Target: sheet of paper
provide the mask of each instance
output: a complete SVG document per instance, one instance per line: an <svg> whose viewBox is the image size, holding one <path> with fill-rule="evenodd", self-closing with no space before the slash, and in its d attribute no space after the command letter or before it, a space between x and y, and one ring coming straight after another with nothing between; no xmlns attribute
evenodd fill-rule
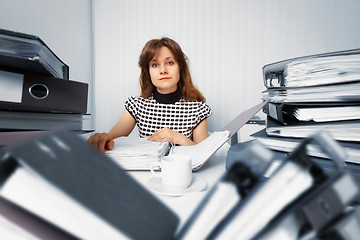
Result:
<svg viewBox="0 0 360 240"><path fill-rule="evenodd" d="M229 131L218 131L220 132L215 132L213 133L207 138L201 142L195 145L189 146L175 146L173 153L182 154L184 154L192 157L192 165L194 170L198 169L200 167L219 149L225 142L229 140Z"/></svg>

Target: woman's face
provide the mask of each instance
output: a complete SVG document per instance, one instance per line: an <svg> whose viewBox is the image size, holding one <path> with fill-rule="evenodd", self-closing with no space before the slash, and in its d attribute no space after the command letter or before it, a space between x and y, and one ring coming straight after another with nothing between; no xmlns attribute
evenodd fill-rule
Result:
<svg viewBox="0 0 360 240"><path fill-rule="evenodd" d="M174 92L177 90L177 84L180 79L180 69L179 65L171 52L168 48L163 46L159 50L152 60L150 61L149 66L149 71L152 83L156 87L158 92L162 94L166 94Z"/></svg>

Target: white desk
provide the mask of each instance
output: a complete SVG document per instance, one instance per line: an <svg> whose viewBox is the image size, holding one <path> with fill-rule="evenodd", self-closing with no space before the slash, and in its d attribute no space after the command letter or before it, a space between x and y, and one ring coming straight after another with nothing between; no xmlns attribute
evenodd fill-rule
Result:
<svg viewBox="0 0 360 240"><path fill-rule="evenodd" d="M206 188L202 191L198 192L188 193L184 195L176 197L162 195L155 193L153 194L158 198L178 215L180 219L179 228L186 221L193 211L215 183L216 183L225 172L225 165L227 153L230 146L226 143L225 145L216 152L201 169L193 173L193 175L203 178L207 184ZM146 187L146 182L153 177L151 173L146 171L129 171L130 175L132 176L139 182Z"/></svg>

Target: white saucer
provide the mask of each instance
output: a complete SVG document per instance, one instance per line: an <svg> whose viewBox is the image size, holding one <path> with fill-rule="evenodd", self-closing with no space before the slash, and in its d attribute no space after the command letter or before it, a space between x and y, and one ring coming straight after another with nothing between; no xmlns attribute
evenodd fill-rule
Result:
<svg viewBox="0 0 360 240"><path fill-rule="evenodd" d="M161 178L155 177L153 177L147 181L146 185L154 192L158 193L159 194L170 196L179 196L184 195L184 194L193 192L202 191L206 186L206 181L200 177L193 176L192 182L190 186L184 190L180 190L180 191L166 188L161 182Z"/></svg>

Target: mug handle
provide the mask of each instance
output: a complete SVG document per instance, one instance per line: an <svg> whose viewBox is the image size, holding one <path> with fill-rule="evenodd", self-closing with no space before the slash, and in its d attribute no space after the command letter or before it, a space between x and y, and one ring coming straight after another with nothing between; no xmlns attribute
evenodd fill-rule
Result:
<svg viewBox="0 0 360 240"><path fill-rule="evenodd" d="M160 164L159 162L153 162L151 165L150 170L153 175L157 177L161 177L161 173L159 173L155 172L154 167L157 166L158 166L159 168Z"/></svg>

